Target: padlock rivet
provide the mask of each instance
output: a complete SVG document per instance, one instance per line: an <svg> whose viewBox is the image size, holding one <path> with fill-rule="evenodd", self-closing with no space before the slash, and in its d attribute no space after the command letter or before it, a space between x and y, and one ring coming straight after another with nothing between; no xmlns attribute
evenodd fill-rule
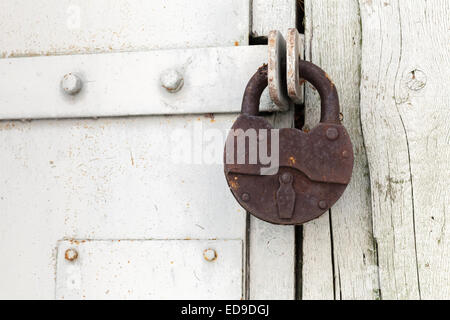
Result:
<svg viewBox="0 0 450 320"><path fill-rule="evenodd" d="M333 127L331 127L327 129L326 134L327 138L332 141L337 139L339 135L339 133L337 129Z"/></svg>
<svg viewBox="0 0 450 320"><path fill-rule="evenodd" d="M77 259L78 257L78 253L76 249L70 248L65 251L65 259L69 261L73 261Z"/></svg>
<svg viewBox="0 0 450 320"><path fill-rule="evenodd" d="M282 174L281 177L281 181L284 183L290 183L292 179L292 175L290 173L286 172Z"/></svg>
<svg viewBox="0 0 450 320"><path fill-rule="evenodd" d="M203 253L204 259L209 262L215 261L217 258L217 253L214 249L208 248L209 249L205 249Z"/></svg>
<svg viewBox="0 0 450 320"><path fill-rule="evenodd" d="M160 78L161 85L169 92L174 93L178 91L183 87L184 81L182 74L178 72L178 71L174 69L164 71L161 75Z"/></svg>
<svg viewBox="0 0 450 320"><path fill-rule="evenodd" d="M246 202L250 200L250 195L248 193L244 193L241 195L241 199Z"/></svg>
<svg viewBox="0 0 450 320"><path fill-rule="evenodd" d="M318 205L320 209L324 210L328 208L327 202L323 200L319 201Z"/></svg>
<svg viewBox="0 0 450 320"><path fill-rule="evenodd" d="M75 74L71 73L65 74L61 81L61 86L63 90L66 94L73 95L74 95L80 92L82 88L82 81L80 77Z"/></svg>

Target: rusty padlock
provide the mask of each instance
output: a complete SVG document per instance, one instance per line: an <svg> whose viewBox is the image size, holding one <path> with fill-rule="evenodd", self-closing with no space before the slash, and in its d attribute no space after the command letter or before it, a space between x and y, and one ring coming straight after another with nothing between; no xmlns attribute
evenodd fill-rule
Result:
<svg viewBox="0 0 450 320"><path fill-rule="evenodd" d="M324 71L314 64L300 60L299 67L300 77L308 81L318 90L321 100L321 116L320 123L307 133L293 128L273 129L267 120L259 115L259 102L261 95L267 84L267 65L260 67L248 83L243 98L241 113L232 127L226 141L224 156L225 175L230 189L240 205L253 215L265 221L277 224L302 224L318 217L328 210L342 195L351 178L354 158L351 140L345 128L341 123L338 96L335 86Z"/></svg>

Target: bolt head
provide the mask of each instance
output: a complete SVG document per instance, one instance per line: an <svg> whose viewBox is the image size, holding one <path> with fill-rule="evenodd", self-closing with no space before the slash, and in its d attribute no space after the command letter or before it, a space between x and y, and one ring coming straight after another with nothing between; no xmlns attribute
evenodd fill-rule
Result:
<svg viewBox="0 0 450 320"><path fill-rule="evenodd" d="M324 200L320 200L318 203L319 208L323 210L327 209L328 207L328 205L326 201Z"/></svg>
<svg viewBox="0 0 450 320"><path fill-rule="evenodd" d="M246 202L250 200L250 195L248 193L244 193L241 195L241 199Z"/></svg>
<svg viewBox="0 0 450 320"><path fill-rule="evenodd" d="M177 71L178 70L171 69L166 71L161 74L160 79L161 84L168 92L173 93L177 92L178 91L182 88L184 84L184 80L182 74Z"/></svg>
<svg viewBox="0 0 450 320"><path fill-rule="evenodd" d="M281 182L286 184L291 182L292 180L292 175L293 174L286 172L282 174L280 178Z"/></svg>
<svg viewBox="0 0 450 320"><path fill-rule="evenodd" d="M65 251L65 259L69 261L73 261L77 259L78 257L78 253L76 249L70 248Z"/></svg>
<svg viewBox="0 0 450 320"><path fill-rule="evenodd" d="M326 137L330 140L332 141L337 139L339 135L339 133L337 129L333 127L331 127L326 130Z"/></svg>
<svg viewBox="0 0 450 320"><path fill-rule="evenodd" d="M208 248L209 249L205 249L203 253L204 259L209 262L215 261L217 258L217 253L214 249Z"/></svg>
<svg viewBox="0 0 450 320"><path fill-rule="evenodd" d="M71 73L69 73L65 75L61 81L61 86L64 92L69 95L74 95L80 92L82 88L82 81L80 77L75 74Z"/></svg>

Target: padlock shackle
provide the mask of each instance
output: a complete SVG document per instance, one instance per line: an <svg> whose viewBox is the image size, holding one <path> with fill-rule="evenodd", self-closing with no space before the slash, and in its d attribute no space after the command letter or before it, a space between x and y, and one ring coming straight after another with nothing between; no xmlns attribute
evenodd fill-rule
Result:
<svg viewBox="0 0 450 320"><path fill-rule="evenodd" d="M304 79L311 83L317 90L320 96L321 102L321 115L320 122L340 124L340 115L339 100L335 85L333 83L324 71L313 63L301 60L299 62L299 72L300 78ZM268 84L268 69L267 65L262 65L249 81L247 85L244 93L241 111L242 114L258 116L259 112L260 96Z"/></svg>
<svg viewBox="0 0 450 320"><path fill-rule="evenodd" d="M268 84L268 65L264 64L263 66L259 67L257 71L248 82L246 88L244 92L241 110L241 114L251 115L255 116L259 114L260 96L261 98L262 93Z"/></svg>

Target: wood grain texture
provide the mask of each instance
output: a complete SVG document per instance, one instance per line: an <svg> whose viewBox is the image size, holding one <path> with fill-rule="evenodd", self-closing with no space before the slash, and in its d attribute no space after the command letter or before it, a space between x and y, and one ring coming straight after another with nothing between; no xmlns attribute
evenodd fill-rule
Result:
<svg viewBox="0 0 450 320"><path fill-rule="evenodd" d="M327 212L319 218L308 223L303 226L303 240L302 273L302 299L307 300L334 300L333 269L331 234L330 227L329 214Z"/></svg>
<svg viewBox="0 0 450 320"><path fill-rule="evenodd" d="M293 226L278 226L272 225L251 216L250 229L250 248L249 299L291 300L295 298L295 234Z"/></svg>
<svg viewBox="0 0 450 320"><path fill-rule="evenodd" d="M320 1L306 1L305 22L306 58L324 69L330 76L337 88L339 96L343 122L351 137L354 149L355 159L352 179L341 199L331 209L331 216L327 213L320 219L304 225L302 290L304 299L378 299L378 278L375 247L372 232L369 179L366 155L361 132L359 105L361 43L360 20L358 4L355 0L322 0ZM305 129L311 129L319 120L320 107L318 94L309 84L306 88L306 122Z"/></svg>
<svg viewBox="0 0 450 320"><path fill-rule="evenodd" d="M285 36L287 29L296 27L296 0L252 0L252 18L251 34L255 37L267 37L269 32L272 30L278 30Z"/></svg>
<svg viewBox="0 0 450 320"><path fill-rule="evenodd" d="M267 223L251 216L249 220L249 242L247 247L249 260L248 279L248 298L253 299L295 299L295 230L293 226L280 226ZM252 31L254 35L267 35L270 30L279 30L285 35L288 28L295 27L295 0L284 1L262 0L254 0L252 9L253 19ZM267 118L276 128L293 127L294 111L291 107L290 111L274 113ZM264 91L263 97L268 97L268 90Z"/></svg>
<svg viewBox="0 0 450 320"><path fill-rule="evenodd" d="M448 93L450 54L449 46L450 40L450 4L447 0L435 1L372 1L360 1L362 28L362 62L361 111L362 125L369 163L372 192L374 231L378 246L381 296L385 299L450 299L450 237L448 229L449 214L450 149L449 142L450 98Z"/></svg>

